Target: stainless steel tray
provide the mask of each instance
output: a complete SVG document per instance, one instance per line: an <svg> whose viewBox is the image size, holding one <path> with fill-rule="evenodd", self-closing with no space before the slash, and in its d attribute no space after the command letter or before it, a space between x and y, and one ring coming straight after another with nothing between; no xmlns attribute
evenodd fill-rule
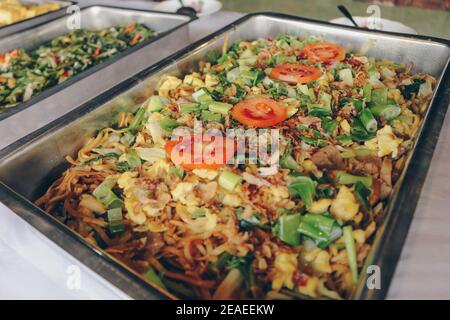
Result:
<svg viewBox="0 0 450 320"><path fill-rule="evenodd" d="M174 298L143 281L136 273L119 263L114 258L102 251L93 247L62 224L35 206L31 201L43 193L52 181L60 175L67 166L64 157L68 154L73 156L95 130L108 125L114 114L122 110L132 110L153 93L161 76L165 74L179 75L193 69L196 63L210 50L220 50L225 41L232 42L236 40L272 36L282 32L304 36L311 34L319 34L330 40L357 51L372 43L366 54L378 58L385 58L400 62L413 62L415 71L428 72L438 78L438 84L414 148L410 154L404 171L395 187L395 193L387 208L385 221L378 230L365 267L376 264L381 270L381 289L369 290L366 285L368 274L362 271L353 299L381 299L385 297L421 191L450 99L450 70L449 66L450 48L449 41L418 36L403 35L357 29L273 13L249 14L232 24L167 58L156 66L151 67L46 126L0 151L0 200L24 219L61 247L133 298Z"/></svg>
<svg viewBox="0 0 450 320"><path fill-rule="evenodd" d="M66 11L69 6L76 4L76 1L63 1L51 0L47 1L37 0L22 0L21 2L25 4L54 3L59 3L61 6L61 8L57 10L48 12L44 14L27 19L16 22L12 24L0 27L0 38L5 36L19 31L55 18L60 17L66 14Z"/></svg>
<svg viewBox="0 0 450 320"><path fill-rule="evenodd" d="M136 9L128 9L109 6L96 5L84 8L80 10L81 27L85 29L100 29L109 27L120 24L141 23L157 31L156 36L122 52L105 61L86 70L62 83L56 85L45 90L41 93L31 98L29 101L22 103L6 112L0 113L0 121L35 104L39 101L78 81L147 45L154 42L170 32L176 30L189 22L193 19L186 15L148 11ZM0 53L8 52L17 48L23 48L28 49L37 47L51 40L56 37L69 32L67 21L72 16L68 15L63 17L57 18L5 37L0 38Z"/></svg>

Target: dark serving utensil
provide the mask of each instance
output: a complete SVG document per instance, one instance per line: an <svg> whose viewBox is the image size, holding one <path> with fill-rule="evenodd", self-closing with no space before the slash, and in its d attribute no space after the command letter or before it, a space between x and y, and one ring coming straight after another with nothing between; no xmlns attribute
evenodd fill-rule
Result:
<svg viewBox="0 0 450 320"><path fill-rule="evenodd" d="M184 14L189 16L192 17L196 17L197 13L193 8L188 6L184 6L184 4L182 0L178 0L181 6L181 7L177 9L176 13L180 14Z"/></svg>
<svg viewBox="0 0 450 320"><path fill-rule="evenodd" d="M352 22L355 27L359 27L355 20L354 21L353 17L346 7L346 6L343 5L339 5L337 6L341 13Z"/></svg>

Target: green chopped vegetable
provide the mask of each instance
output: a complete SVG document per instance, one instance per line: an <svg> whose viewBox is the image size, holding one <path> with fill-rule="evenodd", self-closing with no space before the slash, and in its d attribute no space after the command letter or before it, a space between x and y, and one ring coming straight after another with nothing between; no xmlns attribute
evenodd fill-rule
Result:
<svg viewBox="0 0 450 320"><path fill-rule="evenodd" d="M412 84L408 85L406 85L402 88L401 92L404 98L409 100L410 99L411 99L413 94L418 94L420 87L424 82L425 84L425 80L421 79L414 79Z"/></svg>
<svg viewBox="0 0 450 320"><path fill-rule="evenodd" d="M205 103L213 101L212 97L206 89L202 88L192 94L194 101L201 103Z"/></svg>
<svg viewBox="0 0 450 320"><path fill-rule="evenodd" d="M167 290L167 289L162 280L160 276L151 268L144 274L144 276L148 281L165 290Z"/></svg>
<svg viewBox="0 0 450 320"><path fill-rule="evenodd" d="M383 88L379 89L373 89L371 93L371 102L375 104L386 105L387 103L387 96L388 92L387 88Z"/></svg>
<svg viewBox="0 0 450 320"><path fill-rule="evenodd" d="M133 134L139 130L143 122L145 115L145 109L146 108L140 107L137 111L128 128Z"/></svg>
<svg viewBox="0 0 450 320"><path fill-rule="evenodd" d="M214 102L209 103L209 111L220 114L224 115L228 115L229 113L229 112L233 106L233 105L227 103L212 101Z"/></svg>
<svg viewBox="0 0 450 320"><path fill-rule="evenodd" d="M306 206L308 206L312 204L315 193L315 184L310 177L303 176L299 176L294 178L288 186L289 191L292 196L300 196Z"/></svg>
<svg viewBox="0 0 450 320"><path fill-rule="evenodd" d="M375 105L370 108L370 109L373 114L377 117L379 117L383 118L387 120L391 120L395 118L400 115L401 111L401 108L395 105Z"/></svg>
<svg viewBox="0 0 450 320"><path fill-rule="evenodd" d="M238 185L242 182L242 176L241 176L229 171L222 171L219 177L219 178L218 182L221 187L231 192L235 190Z"/></svg>
<svg viewBox="0 0 450 320"><path fill-rule="evenodd" d="M136 151L137 150L132 150L126 154L126 158L129 165L130 169L133 169L142 165L141 160L138 155Z"/></svg>
<svg viewBox="0 0 450 320"><path fill-rule="evenodd" d="M360 181L355 182L355 193L356 197L361 204L366 210L370 210L369 198L371 194L371 190L364 184Z"/></svg>
<svg viewBox="0 0 450 320"><path fill-rule="evenodd" d="M285 153L284 151L283 155L280 160L280 166L283 168L295 171L295 172L299 173L303 172L303 168L298 164L292 156L291 154L292 148L291 144L289 142L289 144L286 148Z"/></svg>
<svg viewBox="0 0 450 320"><path fill-rule="evenodd" d="M164 131L169 131L169 132L178 127L179 125L175 120L169 117L166 117L160 121L160 125L161 129L166 130Z"/></svg>
<svg viewBox="0 0 450 320"><path fill-rule="evenodd" d="M151 113L152 112L156 112L160 111L165 107L167 106L169 102L167 99L167 98L160 96L152 96L149 101L147 108L147 111Z"/></svg>
<svg viewBox="0 0 450 320"><path fill-rule="evenodd" d="M212 112L207 110L203 110L201 114L201 119L204 121L210 121L220 123L222 122L222 115L217 113Z"/></svg>
<svg viewBox="0 0 450 320"><path fill-rule="evenodd" d="M107 177L93 192L93 195L102 203L109 209L121 207L123 203L121 199L111 190L114 186L117 180L116 179L111 177Z"/></svg>
<svg viewBox="0 0 450 320"><path fill-rule="evenodd" d="M365 83L363 87L363 97L367 103L371 101L372 92L372 88L370 84L369 83Z"/></svg>
<svg viewBox="0 0 450 320"><path fill-rule="evenodd" d="M358 182L360 182L368 188L370 188L372 184L372 177L370 176L357 176L350 174L346 172L338 172L338 173L336 177L336 183L343 184L343 185L354 184Z"/></svg>
<svg viewBox="0 0 450 320"><path fill-rule="evenodd" d="M180 109L181 113L188 113L198 111L199 107L199 104L195 103L183 103L181 104L180 105Z"/></svg>
<svg viewBox="0 0 450 320"><path fill-rule="evenodd" d="M291 214L283 215L279 218L278 222L279 226L277 229L276 235L284 242L292 246L296 246L300 244L300 234L296 231L300 223L300 213L295 214Z"/></svg>
<svg viewBox="0 0 450 320"><path fill-rule="evenodd" d="M301 217L299 225L297 231L301 234L311 239L321 248L325 248L329 246L329 244L335 241L343 234L341 229L335 220L325 215L306 214L305 216Z"/></svg>
<svg viewBox="0 0 450 320"><path fill-rule="evenodd" d="M123 223L122 210L119 206L118 208L109 209L107 212L107 216L109 223L109 231L113 234L122 233L125 229L125 227Z"/></svg>
<svg viewBox="0 0 450 320"><path fill-rule="evenodd" d="M343 229L344 238L346 251L347 251L347 257L352 276L352 281L355 285L357 283L358 277L357 258L356 254L355 241L353 237L352 231L352 227L350 226L345 226Z"/></svg>
<svg viewBox="0 0 450 320"><path fill-rule="evenodd" d="M374 117L371 111L367 109L363 109L359 114L359 118L361 122L365 128L368 132L372 133L376 132L378 127L377 122Z"/></svg>

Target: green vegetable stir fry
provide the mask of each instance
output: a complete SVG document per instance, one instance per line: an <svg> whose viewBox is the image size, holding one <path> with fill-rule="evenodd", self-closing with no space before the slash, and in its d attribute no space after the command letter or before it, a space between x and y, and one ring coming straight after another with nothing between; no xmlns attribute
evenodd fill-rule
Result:
<svg viewBox="0 0 450 320"><path fill-rule="evenodd" d="M3 112L21 103L27 101L44 90L69 79L87 69L104 61L122 51L154 36L155 32L141 24L132 24L127 26L118 26L96 31L80 29L58 37L43 45L31 50L17 49L0 56L0 112Z"/></svg>

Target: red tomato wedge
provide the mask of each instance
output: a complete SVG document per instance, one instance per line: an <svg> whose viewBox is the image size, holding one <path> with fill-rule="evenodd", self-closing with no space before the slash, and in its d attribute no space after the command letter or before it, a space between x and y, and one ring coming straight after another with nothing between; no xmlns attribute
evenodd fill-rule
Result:
<svg viewBox="0 0 450 320"><path fill-rule="evenodd" d="M167 155L172 161L176 165L180 166L187 171L191 171L195 169L209 169L214 170L225 166L234 155L236 150L236 145L234 140L224 137L221 135L212 135L204 134L203 136L198 134L196 135L192 134L187 136L181 136L176 140L168 141L165 145L165 151Z"/></svg>
<svg viewBox="0 0 450 320"><path fill-rule="evenodd" d="M309 60L315 63L319 62L330 63L337 61L341 61L345 59L345 53L344 49L335 44L326 42L318 42L309 44L304 47L303 52Z"/></svg>
<svg viewBox="0 0 450 320"><path fill-rule="evenodd" d="M269 127L284 121L287 117L287 112L286 107L282 103L266 97L253 97L244 100L234 106L231 112L232 117L241 123L253 127Z"/></svg>
<svg viewBox="0 0 450 320"><path fill-rule="evenodd" d="M320 77L323 73L318 68L311 66L304 65L299 63L283 63L274 67L270 72L269 76L276 79L290 83L296 84L299 83L303 84L308 83Z"/></svg>

